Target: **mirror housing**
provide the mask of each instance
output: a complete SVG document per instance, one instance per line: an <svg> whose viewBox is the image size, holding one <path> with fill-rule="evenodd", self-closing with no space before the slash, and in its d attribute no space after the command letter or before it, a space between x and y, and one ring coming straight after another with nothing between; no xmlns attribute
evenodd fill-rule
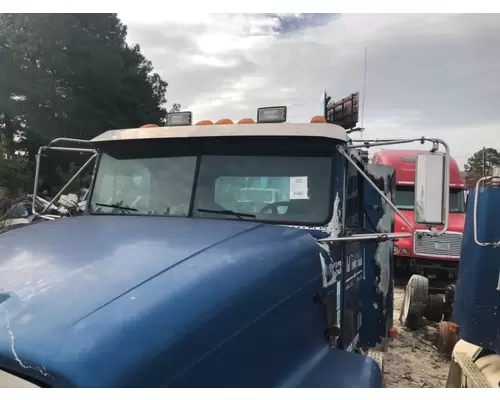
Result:
<svg viewBox="0 0 500 400"><path fill-rule="evenodd" d="M430 226L444 225L444 230L447 229L449 206L449 167L450 163L448 158L445 154L437 152L431 152L418 154L416 162L415 174L414 223Z"/></svg>

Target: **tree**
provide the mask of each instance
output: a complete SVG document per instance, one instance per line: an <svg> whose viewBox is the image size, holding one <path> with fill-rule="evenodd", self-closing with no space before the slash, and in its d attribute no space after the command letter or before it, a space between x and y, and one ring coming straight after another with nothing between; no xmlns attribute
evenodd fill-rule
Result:
<svg viewBox="0 0 500 400"><path fill-rule="evenodd" d="M25 190L25 186L29 178L28 161L26 157L18 154L9 154L7 141L3 135L0 135L0 188L6 189L8 194L13 197L17 197L21 192Z"/></svg>
<svg viewBox="0 0 500 400"><path fill-rule="evenodd" d="M173 113L178 112L181 110L181 105L178 103L174 103L171 108L169 112L169 113Z"/></svg>
<svg viewBox="0 0 500 400"><path fill-rule="evenodd" d="M165 108L167 84L153 69L152 63L143 56L138 45L131 47L126 42L127 28L118 18L116 14L0 14L0 108L0 119L4 150L10 154L20 150L24 152L32 164L38 147L59 136L89 139L107 130L135 127L148 123L161 123L167 112ZM59 156L58 165L52 165L52 172L58 166L67 172L70 160Z"/></svg>
<svg viewBox="0 0 500 400"><path fill-rule="evenodd" d="M484 152L484 157L486 169L485 173L487 174L493 166L500 166L500 153L495 149L491 148L487 148L479 151L475 153L470 157L468 158L467 162L464 167L466 172L471 175L483 175L483 154Z"/></svg>

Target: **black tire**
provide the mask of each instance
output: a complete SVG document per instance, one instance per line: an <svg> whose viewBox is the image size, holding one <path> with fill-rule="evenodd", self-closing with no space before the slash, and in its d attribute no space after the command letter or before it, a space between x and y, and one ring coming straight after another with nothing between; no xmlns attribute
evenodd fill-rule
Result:
<svg viewBox="0 0 500 400"><path fill-rule="evenodd" d="M428 301L428 289L429 285L428 280L426 277L419 275L412 275L406 287L402 306L401 308L400 321L402 325L412 330L417 330L421 327L422 320Z"/></svg>
<svg viewBox="0 0 500 400"><path fill-rule="evenodd" d="M443 318L444 310L445 305L443 297L438 294L429 294L428 297L428 301L427 306L424 312L424 316L428 321L437 322L441 322Z"/></svg>

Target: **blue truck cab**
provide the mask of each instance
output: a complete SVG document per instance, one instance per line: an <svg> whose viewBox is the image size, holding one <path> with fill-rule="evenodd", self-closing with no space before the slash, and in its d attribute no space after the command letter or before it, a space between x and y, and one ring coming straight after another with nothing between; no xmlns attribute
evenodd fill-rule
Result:
<svg viewBox="0 0 500 400"><path fill-rule="evenodd" d="M178 123L185 114L171 115L170 126L108 131L87 142L60 138L39 151L88 151L96 165L84 215L37 223L0 235L0 387L379 387L383 387L383 375L378 350L384 347L393 332L393 276L394 170L387 166L366 165L343 127L316 118L312 123L285 123L268 109L255 124L251 121L210 123L205 121L195 125ZM249 209L247 202L237 201L243 188L280 190L280 201Z"/></svg>
<svg viewBox="0 0 500 400"><path fill-rule="evenodd" d="M496 212L500 199L500 169L496 168L491 175L478 180L475 188L468 193L467 199L465 227L461 253L460 268L456 285L456 291L453 307L452 322L457 325L460 339L453 349L452 358L448 379L447 387L463 388L468 387L500 388L500 222L500 215Z"/></svg>

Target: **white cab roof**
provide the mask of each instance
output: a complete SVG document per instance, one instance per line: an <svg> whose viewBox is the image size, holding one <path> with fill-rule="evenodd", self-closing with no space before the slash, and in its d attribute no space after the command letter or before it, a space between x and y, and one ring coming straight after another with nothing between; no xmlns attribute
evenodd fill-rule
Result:
<svg viewBox="0 0 500 400"><path fill-rule="evenodd" d="M344 128L334 124L326 123L254 123L252 124L208 125L198 125L174 127L137 128L133 129L113 130L108 131L92 139L91 142L102 142L143 139L195 138L209 137L262 136L288 136L321 137L346 141L348 140L347 134Z"/></svg>

